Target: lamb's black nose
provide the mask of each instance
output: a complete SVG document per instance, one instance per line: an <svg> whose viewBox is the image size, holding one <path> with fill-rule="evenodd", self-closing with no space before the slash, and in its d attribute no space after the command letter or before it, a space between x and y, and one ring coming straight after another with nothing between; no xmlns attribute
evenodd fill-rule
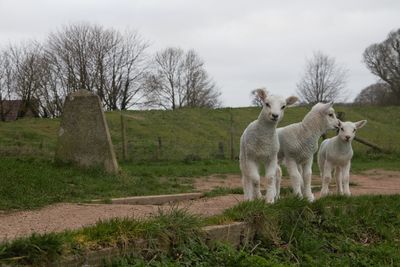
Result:
<svg viewBox="0 0 400 267"><path fill-rule="evenodd" d="M351 137L349 136L345 136L345 137L347 141L350 140Z"/></svg>
<svg viewBox="0 0 400 267"><path fill-rule="evenodd" d="M280 116L276 114L271 114L272 118L275 120Z"/></svg>

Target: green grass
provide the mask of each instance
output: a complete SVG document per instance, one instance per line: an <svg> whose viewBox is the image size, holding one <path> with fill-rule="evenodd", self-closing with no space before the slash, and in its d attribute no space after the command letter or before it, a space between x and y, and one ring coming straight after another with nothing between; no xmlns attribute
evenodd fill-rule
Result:
<svg viewBox="0 0 400 267"><path fill-rule="evenodd" d="M0 263L41 265L55 261L63 256L79 254L84 251L101 249L107 247L118 247L122 249L142 238L150 241L146 246L135 250L134 254L124 257L116 258L108 266L280 266L297 265L306 266L396 266L400 260L400 195L388 196L328 197L311 203L290 197L283 198L274 205L267 204L263 201L243 202L227 210L221 215L208 219L201 218L188 214L185 210L172 209L148 220L139 221L126 219L117 219L101 222L96 225L79 230L54 234L36 235L6 243L0 244ZM254 242L237 250L228 245L219 244L209 249L200 237L200 227L205 224L228 221L246 221L255 225L258 230ZM166 249L167 242L173 245Z"/></svg>
<svg viewBox="0 0 400 267"><path fill-rule="evenodd" d="M171 244L173 247L183 244L190 238L194 236L198 236L202 221L199 217L189 214L184 210L174 208L167 212L160 211L156 216L146 220L120 219L114 219L106 221L100 221L94 226L86 227L76 231L67 231L60 233L55 233L39 235L35 234L26 238L21 238L13 241L0 244L0 264L41 266L53 263L59 260L64 256L78 255L91 250L98 250L104 248L117 247L123 249L141 240L147 240L148 242L142 252L138 249L142 256L152 256L159 253L163 249Z"/></svg>
<svg viewBox="0 0 400 267"><path fill-rule="evenodd" d="M37 159L27 158L5 157L0 162L0 185L0 210L23 209L32 209L59 202L83 202L95 199L102 199L106 202L111 198L131 196L193 192L193 182L195 177L213 174L240 173L238 161L225 160L207 160L191 162L168 162L126 163L121 164L121 173L117 175L111 175L94 169L83 170L70 166L58 165L49 160L41 158ZM399 158L395 155L384 155L375 160L375 156L353 160L352 172L359 172L373 168L379 168L391 170L400 170ZM232 193L240 193L242 189L217 188L205 194L210 197ZM318 166L314 163L314 173L318 173Z"/></svg>
<svg viewBox="0 0 400 267"><path fill-rule="evenodd" d="M21 209L32 209L58 202L82 202L97 199L104 199L105 202L111 198L129 196L168 194L187 192L193 192L193 177L219 173L230 173L239 171L238 163L228 160L192 162L188 163L180 162L155 162L132 164L122 164L120 175L111 175L104 172L92 169L84 170L71 166L58 165L49 160L43 159L5 157L0 162L0 210Z"/></svg>
<svg viewBox="0 0 400 267"><path fill-rule="evenodd" d="M217 187L213 189L212 190L205 193L204 194L205 197L213 197L225 195L232 194L243 194L243 190L242 187L231 188L225 187Z"/></svg>
<svg viewBox="0 0 400 267"><path fill-rule="evenodd" d="M35 208L61 201L86 201L92 199L101 199L108 200L113 197L188 192L193 190L191 177L213 174L240 173L238 161L215 159L222 157L218 153L218 143L223 142L225 157L229 158L230 144L230 117L232 113L234 130L233 139L234 156L237 157L240 135L245 127L258 116L259 108L225 108L216 110L204 109L184 109L172 111L151 110L147 111L126 111L129 160L125 162L119 161L122 170L121 174L113 176L94 170L81 170L68 166L59 166L52 163L60 119L23 119L13 122L0 122L0 201L0 210ZM352 172L359 172L373 168L400 170L400 107L359 107L337 106L336 111L345 111L347 120L369 119L367 126L359 131L358 135L381 146L391 153L377 153L358 143L354 143L355 154L352 166ZM119 157L121 152L120 112L112 112L106 114L114 146ZM301 120L310 107L295 107L287 110L281 126ZM314 173L318 173L318 166L314 164ZM158 147L158 137L161 137L161 148ZM222 194L222 190L213 193Z"/></svg>
<svg viewBox="0 0 400 267"><path fill-rule="evenodd" d="M196 159L214 159L219 156L218 143L222 142L224 146L224 153L226 158L230 158L230 116L233 115L233 144L234 156L238 157L240 136L247 125L257 118L260 109L255 107L248 108L225 108L213 110L207 109L183 109L172 111L153 110L145 111L124 111L126 118L129 160L133 162L144 161L170 160L177 161ZM39 119L22 119L15 122L0 122L0 155L31 155L51 158L55 150L59 119ZM357 133L358 136L377 144L386 150L393 152L400 153L400 107L335 106L336 111L346 113L345 120L355 120L368 119L368 124ZM110 130L113 143L118 157L121 156L120 112L111 112L106 114L107 120ZM300 121L309 110L309 107L295 107L287 109L280 126ZM354 141L354 150L360 155L365 155L371 149ZM161 139L161 148L157 147L159 138Z"/></svg>

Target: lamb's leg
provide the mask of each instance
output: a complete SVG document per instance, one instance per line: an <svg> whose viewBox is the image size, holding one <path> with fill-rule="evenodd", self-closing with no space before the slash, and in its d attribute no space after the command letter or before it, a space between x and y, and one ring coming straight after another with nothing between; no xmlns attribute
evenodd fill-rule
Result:
<svg viewBox="0 0 400 267"><path fill-rule="evenodd" d="M277 157L276 157L266 164L265 168L265 172L267 181L267 185L266 200L269 203L273 203L275 199L277 193L276 186L276 174L278 165L278 161Z"/></svg>
<svg viewBox="0 0 400 267"><path fill-rule="evenodd" d="M303 183L302 181L302 177L298 169L297 164L294 160L286 158L285 160L285 164L286 166L291 180L293 192L296 196L302 197L302 193L301 188Z"/></svg>
<svg viewBox="0 0 400 267"><path fill-rule="evenodd" d="M243 174L242 177L242 181L244 197L244 200L250 200L250 190L249 179L250 181L249 177L248 177Z"/></svg>
<svg viewBox="0 0 400 267"><path fill-rule="evenodd" d="M303 166L301 164L297 164L297 168L301 176L301 177L303 177ZM301 187L302 192L304 192L304 182L303 178L302 178Z"/></svg>
<svg viewBox="0 0 400 267"><path fill-rule="evenodd" d="M342 173L343 181L344 193L346 196L350 196L351 194L349 186L350 172L350 161L344 168L343 166Z"/></svg>
<svg viewBox="0 0 400 267"><path fill-rule="evenodd" d="M241 164L243 184L244 190L244 199L247 200L252 200L256 198L261 198L260 183L260 176L258 170L258 164L252 161L248 161L245 163Z"/></svg>
<svg viewBox="0 0 400 267"><path fill-rule="evenodd" d="M335 178L336 182L337 194L343 195L343 185L342 176L343 178L342 171L343 171L341 167L337 166L335 170Z"/></svg>
<svg viewBox="0 0 400 267"><path fill-rule="evenodd" d="M280 166L279 167L279 163L276 170L276 193L275 200L278 200L280 197L280 189L282 177L282 170Z"/></svg>
<svg viewBox="0 0 400 267"><path fill-rule="evenodd" d="M313 159L312 157L302 166L303 171L304 189L303 193L306 198L311 202L313 202L315 198L312 192L311 186L312 174L312 167Z"/></svg>
<svg viewBox="0 0 400 267"><path fill-rule="evenodd" d="M331 179L332 171L332 165L327 161L325 161L324 166L322 181L321 197L328 195L329 191L329 184Z"/></svg>
<svg viewBox="0 0 400 267"><path fill-rule="evenodd" d="M320 154L318 154L318 165L320 173L321 180L323 183L324 171L324 164L325 160L322 153Z"/></svg>
<svg viewBox="0 0 400 267"><path fill-rule="evenodd" d="M240 159L240 167L242 175L242 181L244 197L244 200L249 200L250 198L250 187L249 182L250 178L246 175L248 175L247 167L248 169L248 167L245 160L244 161L242 157Z"/></svg>

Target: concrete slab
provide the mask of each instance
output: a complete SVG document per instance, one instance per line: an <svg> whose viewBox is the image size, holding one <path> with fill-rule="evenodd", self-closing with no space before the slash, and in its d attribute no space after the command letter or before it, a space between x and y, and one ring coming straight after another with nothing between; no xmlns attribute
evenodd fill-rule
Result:
<svg viewBox="0 0 400 267"><path fill-rule="evenodd" d="M145 196L127 197L121 198L117 198L111 199L111 204L119 204L140 205L161 205L166 203L183 201L186 200L190 200L202 198L205 195L202 193L184 193L180 194L157 195ZM104 200L94 200L90 203L104 203Z"/></svg>

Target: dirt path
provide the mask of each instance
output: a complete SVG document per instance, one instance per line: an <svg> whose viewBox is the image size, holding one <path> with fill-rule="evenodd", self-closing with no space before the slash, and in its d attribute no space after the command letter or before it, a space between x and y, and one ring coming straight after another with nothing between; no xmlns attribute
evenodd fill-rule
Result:
<svg viewBox="0 0 400 267"><path fill-rule="evenodd" d="M166 204L161 206L149 205L87 204L72 204L64 203L51 205L41 209L32 211L22 211L0 214L0 241L12 239L22 236L26 236L35 233L57 232L69 229L75 229L94 224L98 221L118 217L144 218L157 213L159 209L167 210L174 206L188 209L188 211L194 214L201 214L207 216L215 215L243 200L243 195L228 195L226 196L214 197L182 202L178 204ZM351 182L354 184L351 189L353 195L368 194L393 194L400 193L400 172L377 170L372 170L358 175L352 175ZM217 187L227 187L234 188L241 187L240 175L217 175L206 177L198 178L195 183L195 188L200 191L207 191ZM320 182L319 177L313 177L313 185L319 186ZM284 179L282 183L283 188L290 185L289 179ZM332 190L336 189L333 184Z"/></svg>

